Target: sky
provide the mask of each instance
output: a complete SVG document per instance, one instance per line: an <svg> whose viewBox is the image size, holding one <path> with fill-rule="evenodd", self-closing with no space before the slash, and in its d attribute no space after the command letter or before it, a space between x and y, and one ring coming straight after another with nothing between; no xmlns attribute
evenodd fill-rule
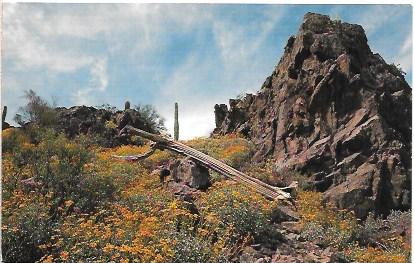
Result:
<svg viewBox="0 0 414 263"><path fill-rule="evenodd" d="M296 34L305 13L314 12L325 14L345 22L359 24L364 27L372 52L381 54L387 63L399 64L407 74L406 79L411 86L412 78L412 8L408 5L298 5L178 4L58 4L36 3L4 3L3 8L1 103L8 106L7 122L11 122L19 107L25 104L23 96L25 90L32 89L42 97L59 106L68 107L78 105L98 106L106 103L122 109L125 101L129 100L131 105L152 104L166 120L166 126L171 134L173 129L174 101L179 103L180 139L188 139L201 136L208 136L214 127L214 104L227 103L229 99L245 93L255 93L273 70L280 58L289 36Z"/></svg>

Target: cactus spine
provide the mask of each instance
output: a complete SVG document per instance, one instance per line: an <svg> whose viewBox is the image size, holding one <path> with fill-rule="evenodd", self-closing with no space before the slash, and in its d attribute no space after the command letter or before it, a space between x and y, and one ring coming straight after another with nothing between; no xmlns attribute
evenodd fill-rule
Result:
<svg viewBox="0 0 414 263"><path fill-rule="evenodd" d="M7 106L5 106L3 107L2 118L2 123L6 122L5 121L6 116L7 112Z"/></svg>
<svg viewBox="0 0 414 263"><path fill-rule="evenodd" d="M174 123L174 140L176 140L176 142L179 138L179 130L178 113L178 104L176 101L175 106Z"/></svg>
<svg viewBox="0 0 414 263"><path fill-rule="evenodd" d="M125 103L125 108L123 109L128 110L130 109L130 103L131 102L127 101Z"/></svg>

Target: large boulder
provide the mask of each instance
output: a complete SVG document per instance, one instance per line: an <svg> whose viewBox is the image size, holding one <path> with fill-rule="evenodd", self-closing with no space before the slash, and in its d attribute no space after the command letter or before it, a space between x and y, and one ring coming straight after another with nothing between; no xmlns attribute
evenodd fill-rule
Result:
<svg viewBox="0 0 414 263"><path fill-rule="evenodd" d="M190 158L188 156L187 158L173 161L170 165L170 169L172 177L176 183L180 183L196 189L205 189L211 185L210 176L208 169L200 165Z"/></svg>
<svg viewBox="0 0 414 263"><path fill-rule="evenodd" d="M227 112L224 106L216 106L216 134L239 132L251 139L256 145L255 161L262 162L271 158L274 162L274 173L283 178L286 186L299 175L310 187L320 191L325 191L325 199L333 202L341 208L352 208L359 217L364 217L371 211L386 214L392 209L409 209L411 192L411 88L407 83L403 74L396 66L387 64L379 54L373 54L368 45L364 30L361 26L332 20L327 16L311 13L307 13L298 33L289 39L279 63L271 75L266 80L258 93L238 100L230 100L230 108Z"/></svg>

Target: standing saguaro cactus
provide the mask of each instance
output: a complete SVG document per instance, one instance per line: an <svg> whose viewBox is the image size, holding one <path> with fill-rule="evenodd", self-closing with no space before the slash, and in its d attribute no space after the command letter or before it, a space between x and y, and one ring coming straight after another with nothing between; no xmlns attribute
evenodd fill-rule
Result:
<svg viewBox="0 0 414 263"><path fill-rule="evenodd" d="M7 106L5 106L3 107L2 118L2 123L6 122L5 121L6 116L7 112Z"/></svg>
<svg viewBox="0 0 414 263"><path fill-rule="evenodd" d="M125 102L125 106L124 110L129 110L130 108L130 102L128 101Z"/></svg>
<svg viewBox="0 0 414 263"><path fill-rule="evenodd" d="M176 101L175 106L174 123L174 140L176 140L176 142L179 138L179 130L178 113L178 104Z"/></svg>

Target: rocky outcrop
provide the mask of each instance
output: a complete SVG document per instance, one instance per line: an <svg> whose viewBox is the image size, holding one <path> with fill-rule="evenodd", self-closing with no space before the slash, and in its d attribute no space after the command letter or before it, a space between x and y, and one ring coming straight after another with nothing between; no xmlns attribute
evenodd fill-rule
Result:
<svg viewBox="0 0 414 263"><path fill-rule="evenodd" d="M118 136L119 132L124 126L129 125L153 133L160 133L153 129L151 124L137 111L133 109L127 109L123 111L117 111L109 109L98 109L93 107L81 106L75 106L68 109L63 107L56 108L58 119L57 129L65 133L70 138L74 137L81 134L88 135L96 139L99 144L105 147L111 147L118 146L122 144L138 144L141 142L133 140L130 136Z"/></svg>
<svg viewBox="0 0 414 263"><path fill-rule="evenodd" d="M188 157L187 158L173 161L170 165L171 176L175 182L183 184L196 189L205 189L211 185L210 176L208 169L198 164L193 160Z"/></svg>
<svg viewBox="0 0 414 263"><path fill-rule="evenodd" d="M182 159L174 159L154 170L151 175L159 177L162 184L166 186L167 189L180 199L188 202L192 202L199 196L201 192L200 190L206 190L211 184L211 177L208 169L202 166L189 157ZM168 175L171 179L166 179Z"/></svg>
<svg viewBox="0 0 414 263"><path fill-rule="evenodd" d="M411 89L405 80L404 75L396 66L387 64L379 54L373 54L368 45L362 26L332 20L327 16L307 13L297 35L288 40L285 51L276 68L266 80L258 93L254 95L249 94L242 99L230 100L230 108L224 105L215 105L216 121L215 134L223 134L238 132L251 139L256 145L255 161L260 162L270 158L274 160L274 175L284 179L285 184L289 184L295 177L300 176L309 185L315 189L325 192L325 198L335 203L341 208L352 208L359 217L365 217L370 210L386 214L392 209L409 209L411 192Z"/></svg>

